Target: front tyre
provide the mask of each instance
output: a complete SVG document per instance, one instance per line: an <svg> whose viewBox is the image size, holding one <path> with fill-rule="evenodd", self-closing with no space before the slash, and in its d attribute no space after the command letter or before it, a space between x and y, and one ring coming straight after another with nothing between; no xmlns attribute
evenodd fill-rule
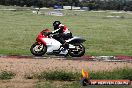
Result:
<svg viewBox="0 0 132 88"><path fill-rule="evenodd" d="M47 50L46 46L43 44L34 43L31 47L30 50L33 55L37 56L41 56L45 54Z"/></svg>
<svg viewBox="0 0 132 88"><path fill-rule="evenodd" d="M73 57L80 57L84 55L85 51L85 47L81 44L72 44L77 48L73 49L69 49L69 55Z"/></svg>

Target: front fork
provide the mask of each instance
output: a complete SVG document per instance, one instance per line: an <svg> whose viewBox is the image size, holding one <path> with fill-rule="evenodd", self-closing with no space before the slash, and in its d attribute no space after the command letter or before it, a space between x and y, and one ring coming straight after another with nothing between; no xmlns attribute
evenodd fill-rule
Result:
<svg viewBox="0 0 132 88"><path fill-rule="evenodd" d="M38 45L42 44L42 42L37 42Z"/></svg>

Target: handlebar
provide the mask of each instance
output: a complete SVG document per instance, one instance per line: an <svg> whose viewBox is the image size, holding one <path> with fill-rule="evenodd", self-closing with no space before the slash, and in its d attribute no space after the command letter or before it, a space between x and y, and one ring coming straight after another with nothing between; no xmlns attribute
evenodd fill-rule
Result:
<svg viewBox="0 0 132 88"><path fill-rule="evenodd" d="M49 38L52 38L53 36L53 34L48 35Z"/></svg>
<svg viewBox="0 0 132 88"><path fill-rule="evenodd" d="M48 37L51 38L55 38L53 37L58 35L59 34L49 34Z"/></svg>

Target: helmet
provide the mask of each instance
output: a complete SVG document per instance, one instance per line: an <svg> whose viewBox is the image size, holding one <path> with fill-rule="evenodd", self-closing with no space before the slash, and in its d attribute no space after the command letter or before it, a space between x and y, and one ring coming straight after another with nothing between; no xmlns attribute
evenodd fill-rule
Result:
<svg viewBox="0 0 132 88"><path fill-rule="evenodd" d="M60 21L56 21L53 23L54 29L54 30L58 29L60 24L62 23Z"/></svg>

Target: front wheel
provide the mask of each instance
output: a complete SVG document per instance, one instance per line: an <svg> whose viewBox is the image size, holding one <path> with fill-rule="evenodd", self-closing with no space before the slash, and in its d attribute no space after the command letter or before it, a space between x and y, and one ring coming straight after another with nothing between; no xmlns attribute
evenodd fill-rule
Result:
<svg viewBox="0 0 132 88"><path fill-rule="evenodd" d="M34 43L31 47L30 50L33 55L37 56L41 56L45 54L47 50L46 46L43 44Z"/></svg>
<svg viewBox="0 0 132 88"><path fill-rule="evenodd" d="M75 49L69 49L69 55L73 57L80 57L84 55L85 51L85 47L81 44L73 44L75 47Z"/></svg>

